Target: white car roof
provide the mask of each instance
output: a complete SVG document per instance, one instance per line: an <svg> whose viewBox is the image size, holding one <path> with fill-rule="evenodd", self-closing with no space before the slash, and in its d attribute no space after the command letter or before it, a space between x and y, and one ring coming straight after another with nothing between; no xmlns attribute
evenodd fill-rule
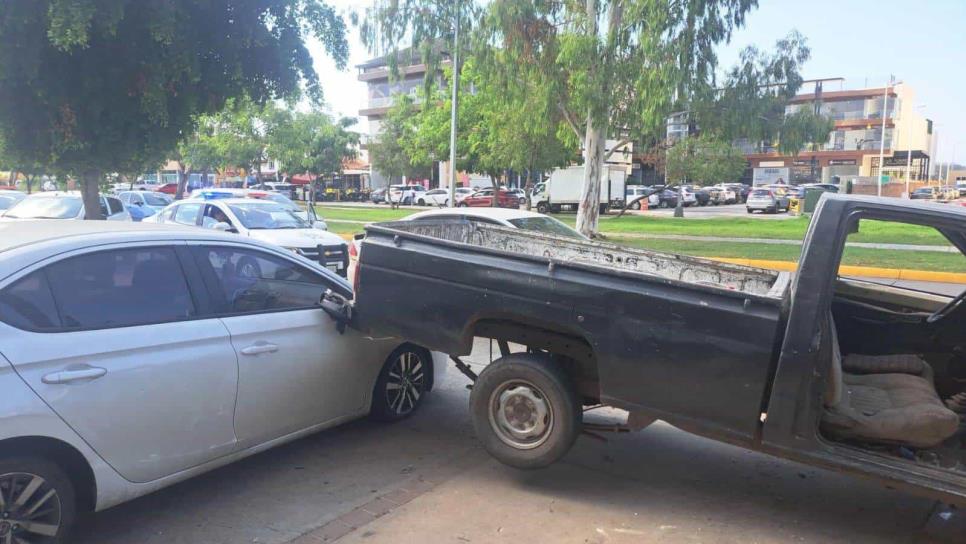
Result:
<svg viewBox="0 0 966 544"><path fill-rule="evenodd" d="M67 197L72 197L81 198L81 191L47 191L45 192L39 192L31 194L27 197L34 198Z"/></svg>
<svg viewBox="0 0 966 544"><path fill-rule="evenodd" d="M518 210L506 208L484 207L464 207L462 208L449 208L437 209L420 212L406 217L405 220L409 220L438 215L451 215L456 214L474 217L504 221L508 221L514 219L538 217L545 217L544 215L532 211Z"/></svg>

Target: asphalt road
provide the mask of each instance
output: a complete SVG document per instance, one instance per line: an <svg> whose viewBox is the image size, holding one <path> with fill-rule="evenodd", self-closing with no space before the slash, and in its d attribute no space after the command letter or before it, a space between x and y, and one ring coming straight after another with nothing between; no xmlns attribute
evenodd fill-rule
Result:
<svg viewBox="0 0 966 544"><path fill-rule="evenodd" d="M934 513L935 503L831 472L803 466L693 436L659 423L640 433L608 437L607 443L582 436L570 454L559 464L543 471L523 472L504 467L488 457L477 445L467 413L467 381L454 369L414 418L392 426L362 420L286 445L83 520L73 542L80 544L177 544L280 543L319 544L324 536L341 537L340 542L395 543L453 542L670 543L808 542L823 543L964 542L966 528L957 515L946 521ZM473 360L481 365L488 361L489 343L480 340Z"/></svg>

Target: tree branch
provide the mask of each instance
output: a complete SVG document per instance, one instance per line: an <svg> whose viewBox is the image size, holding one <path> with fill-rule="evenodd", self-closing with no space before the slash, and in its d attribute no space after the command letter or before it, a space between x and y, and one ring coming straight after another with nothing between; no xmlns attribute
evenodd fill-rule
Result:
<svg viewBox="0 0 966 544"><path fill-rule="evenodd" d="M605 161L609 159L618 149L634 141L630 138L624 138L615 144L611 149L611 150L605 153L604 158Z"/></svg>
<svg viewBox="0 0 966 544"><path fill-rule="evenodd" d="M571 114L563 104L558 102L558 106L564 118L573 131L578 141L581 141L584 137L578 127L576 123L573 119Z"/></svg>

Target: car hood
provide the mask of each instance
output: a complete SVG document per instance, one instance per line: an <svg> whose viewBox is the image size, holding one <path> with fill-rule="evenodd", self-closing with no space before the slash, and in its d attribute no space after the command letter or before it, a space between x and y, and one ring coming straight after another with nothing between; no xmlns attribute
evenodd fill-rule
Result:
<svg viewBox="0 0 966 544"><path fill-rule="evenodd" d="M308 248L320 245L337 245L347 243L341 237L330 232L311 228L306 229L251 230L248 234L251 238L289 248Z"/></svg>

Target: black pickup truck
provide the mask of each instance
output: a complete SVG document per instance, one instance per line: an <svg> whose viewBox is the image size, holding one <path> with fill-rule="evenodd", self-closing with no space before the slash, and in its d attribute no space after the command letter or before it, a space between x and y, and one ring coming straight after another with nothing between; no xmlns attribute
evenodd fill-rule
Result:
<svg viewBox="0 0 966 544"><path fill-rule="evenodd" d="M355 326L374 333L399 336L457 357L469 353L475 336L498 340L503 356L476 375L469 402L476 432L489 452L504 463L521 468L541 468L563 457L580 432L584 408L605 404L628 411L628 428L642 428L658 419L689 432L801 462L866 476L949 502L966 503L966 307L963 297L853 277L840 264L848 236L884 222L907 223L931 230L954 260L966 252L966 208L825 194L811 221L796 274L791 274L459 220L401 221L368 226L356 274Z"/></svg>

